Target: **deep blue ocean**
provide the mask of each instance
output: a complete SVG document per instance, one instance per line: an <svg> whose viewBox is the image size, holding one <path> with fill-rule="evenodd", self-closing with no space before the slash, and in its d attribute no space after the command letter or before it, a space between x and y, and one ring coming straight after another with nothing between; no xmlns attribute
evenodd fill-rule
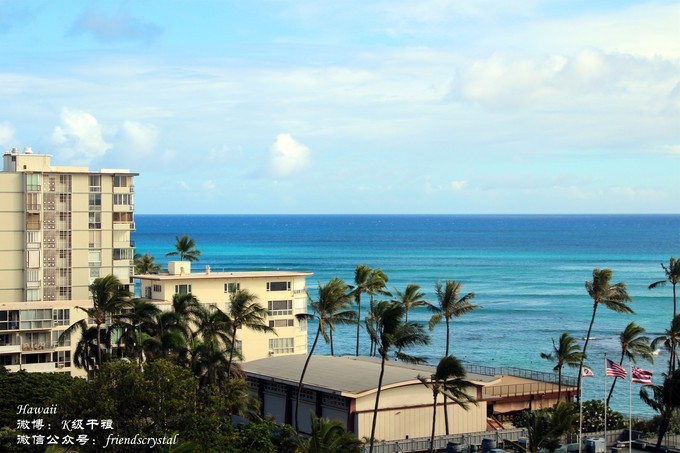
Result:
<svg viewBox="0 0 680 453"><path fill-rule="evenodd" d="M151 253L161 265L168 261L164 254L173 250L176 235L189 234L203 253L197 269L209 264L214 271L289 269L314 272L308 283L314 297L317 284L338 276L351 283L356 264L382 268L390 278L388 287L403 290L408 283L418 284L435 303L434 287L437 280L456 280L464 283L464 292L475 292L475 303L484 307L452 322L452 353L467 362L490 366L512 366L549 372L554 366L539 355L552 349L551 340L566 330L579 339L585 337L592 312L592 302L584 286L595 268L611 268L614 272L613 282L626 282L636 315L620 315L599 307L586 362L598 377L584 382L584 399L603 398L604 354L618 362L620 355L618 335L631 320L646 328L650 337L659 336L670 324L672 312L672 286L648 290L648 284L665 278L660 262L668 263L670 256L680 256L680 215L186 215L136 215L136 253ZM445 324L440 324L432 333L432 344L415 352L435 364L444 353ZM336 354L354 354L355 331L340 327L334 337ZM628 383L619 381L611 403L614 409L628 414ZM668 360L662 351L653 364L639 363L640 367L654 370L656 383ZM640 401L634 384L633 414L649 416L653 412ZM431 314L424 309L415 309L408 318L426 324ZM368 352L368 336L364 333L361 342L363 351ZM328 346L319 344L317 353L329 354ZM576 376L576 372L568 369L564 374ZM310 323L310 337L316 328Z"/></svg>

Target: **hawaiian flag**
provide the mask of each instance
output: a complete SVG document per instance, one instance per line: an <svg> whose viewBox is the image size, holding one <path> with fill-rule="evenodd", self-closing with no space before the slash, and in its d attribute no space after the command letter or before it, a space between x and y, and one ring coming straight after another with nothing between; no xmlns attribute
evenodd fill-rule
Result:
<svg viewBox="0 0 680 453"><path fill-rule="evenodd" d="M646 385L653 385L650 377L654 374L650 371L646 370L635 367L632 367L632 382L641 384Z"/></svg>
<svg viewBox="0 0 680 453"><path fill-rule="evenodd" d="M583 366L582 373L582 377L595 377L593 370L586 366Z"/></svg>
<svg viewBox="0 0 680 453"><path fill-rule="evenodd" d="M624 379L626 378L627 374L626 370L623 367L608 359L606 361L607 365L606 366L606 376L613 376Z"/></svg>

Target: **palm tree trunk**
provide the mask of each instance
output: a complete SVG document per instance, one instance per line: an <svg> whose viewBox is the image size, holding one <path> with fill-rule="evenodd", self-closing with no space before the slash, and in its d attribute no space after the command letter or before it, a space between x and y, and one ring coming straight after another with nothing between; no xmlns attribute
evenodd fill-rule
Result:
<svg viewBox="0 0 680 453"><path fill-rule="evenodd" d="M676 285L675 283L671 286L673 286L673 295L674 313L674 319L676 315Z"/></svg>
<svg viewBox="0 0 680 453"><path fill-rule="evenodd" d="M295 427L296 431L299 431L298 412L301 393L303 386L303 381L309 362L317 344L321 331L321 322L319 324L316 335L310 351L304 365L300 379L296 398L295 411Z"/></svg>
<svg viewBox="0 0 680 453"><path fill-rule="evenodd" d="M444 393L443 407L444 411L445 423L445 430L447 437L450 433L449 426L449 420L447 406L447 397ZM449 349L450 349L449 345L450 341L450 327L449 320L447 317L446 322L446 352L445 356L449 356Z"/></svg>
<svg viewBox="0 0 680 453"><path fill-rule="evenodd" d="M580 393L582 377L583 363L585 359L587 347L589 342L596 315L598 304L597 300L594 304L593 313L587 334L582 352L582 356L579 367L579 371L577 381L577 402L580 403Z"/></svg>
<svg viewBox="0 0 680 453"><path fill-rule="evenodd" d="M663 414L660 421L658 438L656 446L656 451L659 452L661 451L661 444L670 424L670 416Z"/></svg>
<svg viewBox="0 0 680 453"><path fill-rule="evenodd" d="M610 400L612 396L615 385L618 379L618 376L615 376L610 389L606 402L607 407L609 407ZM625 353L623 350L621 356L620 360L619 365L622 365L624 358Z"/></svg>
<svg viewBox="0 0 680 453"><path fill-rule="evenodd" d="M355 356L359 356L359 342L360 332L361 310L361 297L360 293L358 293L356 298L357 304L357 318L356 341L356 349Z"/></svg>
<svg viewBox="0 0 680 453"><path fill-rule="evenodd" d="M334 356L334 351L333 334L333 330L331 327L329 334L330 332L330 352L331 356Z"/></svg>
<svg viewBox="0 0 680 453"><path fill-rule="evenodd" d="M432 427L430 441L430 445L429 452L432 453L434 452L434 447L433 445L435 433L436 419L437 404L437 400L438 392L434 390L433 391L433 408Z"/></svg>
<svg viewBox="0 0 680 453"><path fill-rule="evenodd" d="M385 368L386 354L381 352L382 359L381 364L381 368L376 396L374 411L374 417L373 417L370 441L369 453L373 453L373 449L375 437L375 433L379 404L379 400L384 373Z"/></svg>
<svg viewBox="0 0 680 453"><path fill-rule="evenodd" d="M97 346L98 360L97 368L98 370L101 366L102 361L101 352L101 325L99 322L97 325Z"/></svg>
<svg viewBox="0 0 680 453"><path fill-rule="evenodd" d="M237 328L235 325L233 329L233 334L231 344L231 348L228 365L227 372L227 380L231 380L231 370L233 358L235 347Z"/></svg>
<svg viewBox="0 0 680 453"><path fill-rule="evenodd" d="M562 372L562 368L561 365L558 369L558 389L557 404L559 404L561 397L561 380Z"/></svg>

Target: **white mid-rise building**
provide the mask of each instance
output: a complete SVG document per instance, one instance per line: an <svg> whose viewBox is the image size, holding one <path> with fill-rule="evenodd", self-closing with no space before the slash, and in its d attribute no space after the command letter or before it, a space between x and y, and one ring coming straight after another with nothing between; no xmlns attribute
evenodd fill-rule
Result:
<svg viewBox="0 0 680 453"><path fill-rule="evenodd" d="M238 290L246 290L257 297L257 302L270 313L267 319L268 325L275 329L276 333L263 333L244 328L238 330L236 340L237 347L241 350L245 361L250 361L272 356L307 353L307 324L305 320L297 320L295 314L307 313L306 278L314 274L308 272L286 271L273 271L213 272L208 265L200 272L192 271L192 263L185 261L168 262L168 273L137 275L133 277L141 282L141 294L143 298L151 300L162 309L169 310L174 295L190 293L203 304L216 307L224 311L228 311L231 292Z"/></svg>
<svg viewBox="0 0 680 453"><path fill-rule="evenodd" d="M57 338L68 326L84 317L84 312L74 307L92 305L88 287L95 278L113 274L125 285L131 285L134 251L130 233L135 230L133 178L138 175L127 170L106 169L96 172L84 167L52 167L50 155L35 154L27 147L22 153L15 149L3 155L3 168L0 174L0 364L11 370L45 371L76 371L72 365L73 349L78 339L67 339L63 345L57 344Z"/></svg>

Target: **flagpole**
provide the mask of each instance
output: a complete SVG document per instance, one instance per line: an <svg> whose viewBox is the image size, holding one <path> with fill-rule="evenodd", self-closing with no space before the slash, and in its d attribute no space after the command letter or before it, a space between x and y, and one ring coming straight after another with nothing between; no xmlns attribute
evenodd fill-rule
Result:
<svg viewBox="0 0 680 453"><path fill-rule="evenodd" d="M585 381L581 375L581 380L579 389L579 432L578 436L579 444L579 453L581 453L582 447L582 430L583 412L583 408L582 389Z"/></svg>
<svg viewBox="0 0 680 453"><path fill-rule="evenodd" d="M633 379L632 366L629 360L630 379L629 382L629 453L632 453L632 381Z"/></svg>
<svg viewBox="0 0 680 453"><path fill-rule="evenodd" d="M604 371L605 369L604 378L604 442L605 452L607 449L607 371L607 364L606 351L604 354Z"/></svg>

